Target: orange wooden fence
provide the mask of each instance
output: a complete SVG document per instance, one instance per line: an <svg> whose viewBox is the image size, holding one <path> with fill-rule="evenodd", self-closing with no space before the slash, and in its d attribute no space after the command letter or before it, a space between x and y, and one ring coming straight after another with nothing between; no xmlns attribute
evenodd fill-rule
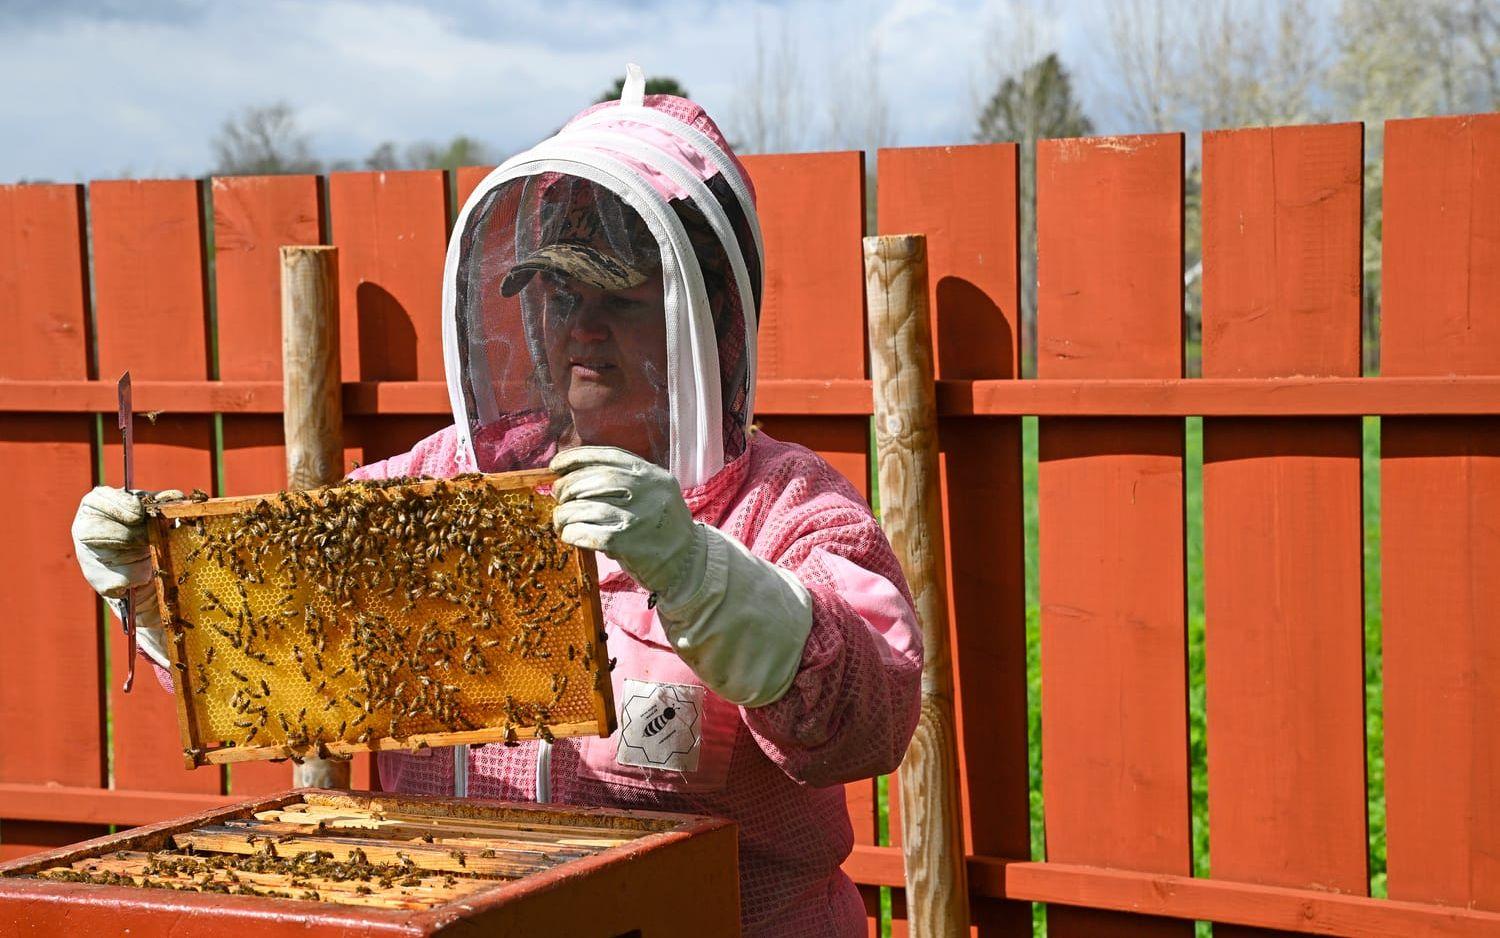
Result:
<svg viewBox="0 0 1500 938"><path fill-rule="evenodd" d="M980 935L1030 934L1032 902L1048 902L1051 935L1190 935L1193 920L1314 933L1477 935L1500 929L1500 332L1500 115L1388 122L1385 133L1382 376L1359 375L1364 136L1360 124L1212 132L1203 137L1203 377L1183 375L1183 135L1044 141L1037 150L1039 311L1037 379L1019 379L1018 153L1014 144L881 151L879 230L928 235L946 498L956 662L963 793L974 913ZM400 451L449 420L439 333L439 278L452 211L482 176L478 170L277 177L0 186L0 478L11 519L0 549L0 858L288 785L284 764L182 770L170 700L149 681L128 698L118 690L124 643L77 573L66 528L83 490L120 477L112 379L129 367L139 409L163 412L137 424L139 485L250 493L281 487L278 245L325 242L340 246L347 459L369 461ZM813 446L866 493L870 477L861 257L865 173L860 153L824 153L747 159L758 190L768 252L758 400L767 432ZM1389 899L1368 899L1360 415L1386 414L1382 429L1385 747ZM1204 580L1211 878L1193 878L1189 783L1184 420L1204 417ZM1045 863L1029 858L1021 416L1038 415ZM900 852L877 844L875 784L846 786L857 846L846 867L866 889L873 925L879 887L901 885Z"/></svg>

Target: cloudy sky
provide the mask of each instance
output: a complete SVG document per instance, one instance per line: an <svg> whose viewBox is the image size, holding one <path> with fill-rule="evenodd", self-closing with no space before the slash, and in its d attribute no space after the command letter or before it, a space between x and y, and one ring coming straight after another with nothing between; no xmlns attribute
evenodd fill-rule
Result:
<svg viewBox="0 0 1500 938"><path fill-rule="evenodd" d="M855 108L873 86L888 103L891 134L902 145L966 142L972 129L978 90L986 81L986 52L1011 30L1018 0L786 0L762 3L673 0L497 0L443 3L426 0L262 0L253 3L194 0L2 0L0 21L0 182L204 174L213 164L211 140L227 116L244 107L284 101L293 107L319 158L360 160L384 140L404 144L470 135L505 154L544 137L608 86L629 61L678 78L734 135L753 81L757 45L768 60L793 47L804 87L798 145L811 150L828 146L827 110L841 100ZM1046 45L1057 47L1079 74L1080 93L1101 129L1109 130L1114 99L1088 66L1100 56L1099 0L1039 0L1028 7Z"/></svg>

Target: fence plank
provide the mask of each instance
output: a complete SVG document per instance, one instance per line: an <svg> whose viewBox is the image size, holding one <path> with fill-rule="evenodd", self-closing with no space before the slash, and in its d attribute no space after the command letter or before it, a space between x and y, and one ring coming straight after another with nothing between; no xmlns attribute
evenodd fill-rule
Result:
<svg viewBox="0 0 1500 938"><path fill-rule="evenodd" d="M757 208L764 234L765 272L759 328L757 380L798 378L865 379L864 282L861 240L864 233L864 172L861 152L834 153L748 156L743 160L756 192ZM863 496L870 497L869 417L833 416L758 416L756 421L770 436L813 448L848 479ZM845 785L845 798L857 844L876 843L876 787L873 780ZM870 926L879 921L877 906ZM867 903L875 892L866 888Z"/></svg>
<svg viewBox="0 0 1500 938"><path fill-rule="evenodd" d="M1361 420L1354 418L1204 419L1204 491L1207 731L1212 874L1218 879L1287 886L1317 886L1345 893L1368 893L1365 787L1361 453ZM1203 137L1203 376L1210 378L1278 377L1292 375L1358 376L1360 369L1362 124L1210 132ZM1243 927L1219 926L1216 936L1251 934Z"/></svg>
<svg viewBox="0 0 1500 938"><path fill-rule="evenodd" d="M863 273L859 239L863 236L864 177L862 156L859 152L750 156L744 161L753 181L765 240L766 274L758 336L758 380L865 378ZM869 488L869 420L864 417L791 417L769 417L759 421L772 436L801 443L821 453L864 495Z"/></svg>
<svg viewBox="0 0 1500 938"><path fill-rule="evenodd" d="M191 180L94 182L91 197L100 376L112 380L128 368L136 379L191 380L209 377L209 344L203 261L203 208L199 183ZM126 664L126 644L118 626L108 629L114 677L109 689L114 729L114 787L208 793L221 792L221 771L216 767L185 771L173 698L159 689L144 658L139 662L137 689L127 697L120 690ZM209 417L164 415L154 420L136 419L136 484L143 489L213 487L212 425ZM106 418L104 465L107 484L121 485L121 450L115 422Z"/></svg>
<svg viewBox="0 0 1500 938"><path fill-rule="evenodd" d="M342 372L344 380L444 380L441 331L441 288L448 229L447 176L442 170L424 171L337 173L328 176L331 243L340 248ZM409 450L415 442L451 423L451 417L402 417L346 420L346 447L359 447L365 463Z"/></svg>
<svg viewBox="0 0 1500 938"><path fill-rule="evenodd" d="M457 211L461 211L469 197L485 177L494 170L495 166L468 166L459 168L454 172L453 183L456 199Z"/></svg>
<svg viewBox="0 0 1500 938"><path fill-rule="evenodd" d="M944 419L940 423L941 468L948 565L962 790L968 852L1020 858L1029 857L1024 565L1019 417ZM1018 148L1012 144L880 150L879 227L883 234L917 233L926 235L936 369L939 379L1016 379L1019 369L1019 285L1017 223ZM1030 904L972 901L970 905L981 935L1031 934Z"/></svg>
<svg viewBox="0 0 1500 938"><path fill-rule="evenodd" d="M1190 872L1185 651L1183 424L1175 419L1114 420L1043 418L1039 427L1039 546L1043 687L1043 778L1048 860L1177 874ZM1181 377L1182 135L1041 141L1037 154L1039 286L1038 378ZM1050 907L1048 932L1055 936L1110 934L1189 935L1192 925Z"/></svg>
<svg viewBox="0 0 1500 938"><path fill-rule="evenodd" d="M335 173L328 177L331 242L340 249L342 355L345 380L443 380L440 316L441 277L447 237L447 197L445 172L431 171Z"/></svg>
<svg viewBox="0 0 1500 938"><path fill-rule="evenodd" d="M1494 717L1500 712L1500 632L1494 627L1500 589L1500 418L1386 418L1382 423L1382 506L1388 890L1392 898L1436 901L1491 910L1500 909L1500 742ZM1500 374L1500 135L1500 115L1386 122L1384 203L1382 369L1386 375Z"/></svg>
<svg viewBox="0 0 1500 938"><path fill-rule="evenodd" d="M319 244L322 239L322 217L318 177L317 176L217 177L212 182L219 377L225 380L281 380L279 246L287 244ZM222 427L223 473L221 494L242 496L285 489L285 459L279 415L224 415ZM228 771L229 792L240 795L269 793L293 787L290 763L238 763Z"/></svg>
<svg viewBox="0 0 1500 938"><path fill-rule="evenodd" d="M0 748L0 782L26 782L99 787L107 783L104 746L103 663L99 605L79 574L67 529L80 497L93 484L94 418L84 414L0 414L0 487L26 495L14 502L11 535L0 547L7 569L26 571L6 578L0 597L12 627L0 630L0 725L6 741ZM0 186L0 310L6 310L8 355L0 359L0 379L88 379L88 295L82 188L74 185ZM7 820L0 822L0 858L10 858L48 846L99 835L103 827Z"/></svg>

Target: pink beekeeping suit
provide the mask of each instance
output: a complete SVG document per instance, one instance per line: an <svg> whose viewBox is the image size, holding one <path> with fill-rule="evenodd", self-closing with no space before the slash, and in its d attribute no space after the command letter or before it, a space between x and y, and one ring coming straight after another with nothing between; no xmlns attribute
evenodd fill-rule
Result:
<svg viewBox="0 0 1500 938"><path fill-rule="evenodd" d="M703 485L683 492L695 518L731 534L757 555L795 572L814 597L814 624L791 692L766 708L738 708L707 693L698 770L686 774L617 764L618 737L560 739L553 745L550 779L552 800L565 803L693 813L729 818L738 823L743 928L747 936L865 935L865 910L856 887L839 869L854 843L840 784L893 771L903 755L917 719L921 648L907 587L891 549L863 500L825 461L807 449L755 433L747 450ZM697 681L671 649L643 591L602 554L597 559L617 706L626 678L683 684ZM537 795L538 743L487 745L470 750L470 795L528 801ZM453 750L445 749L379 755L381 786L395 791L448 794L453 791ZM419 443L411 452L355 470L354 478L405 476L450 477L467 470L451 427Z"/></svg>

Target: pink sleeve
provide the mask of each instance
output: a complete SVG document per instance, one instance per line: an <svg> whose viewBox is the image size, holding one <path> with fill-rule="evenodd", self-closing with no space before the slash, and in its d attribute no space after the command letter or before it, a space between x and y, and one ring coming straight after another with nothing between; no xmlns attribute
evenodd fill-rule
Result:
<svg viewBox="0 0 1500 938"><path fill-rule="evenodd" d="M904 579L887 540L863 505L844 504L837 511L816 513L799 526L805 532L774 562L795 572L812 597L813 621L796 677L787 693L777 701L761 708L742 708L744 720L764 752L792 778L818 788L895 771L902 759L917 722L922 662L920 633Z"/></svg>
<svg viewBox="0 0 1500 938"><path fill-rule="evenodd" d="M409 452L354 469L346 478L352 480L379 480L408 477L448 478L461 472L456 426L450 425L417 442Z"/></svg>
<svg viewBox="0 0 1500 938"><path fill-rule="evenodd" d="M415 450L401 454L373 463L356 467L347 476L347 480L381 480L411 475L410 468L417 453ZM422 448L420 442L417 449Z"/></svg>
<svg viewBox="0 0 1500 938"><path fill-rule="evenodd" d="M141 653L139 658L152 669L160 686L169 694L174 691L174 682L170 671L164 668ZM137 664L138 673L141 665Z"/></svg>

